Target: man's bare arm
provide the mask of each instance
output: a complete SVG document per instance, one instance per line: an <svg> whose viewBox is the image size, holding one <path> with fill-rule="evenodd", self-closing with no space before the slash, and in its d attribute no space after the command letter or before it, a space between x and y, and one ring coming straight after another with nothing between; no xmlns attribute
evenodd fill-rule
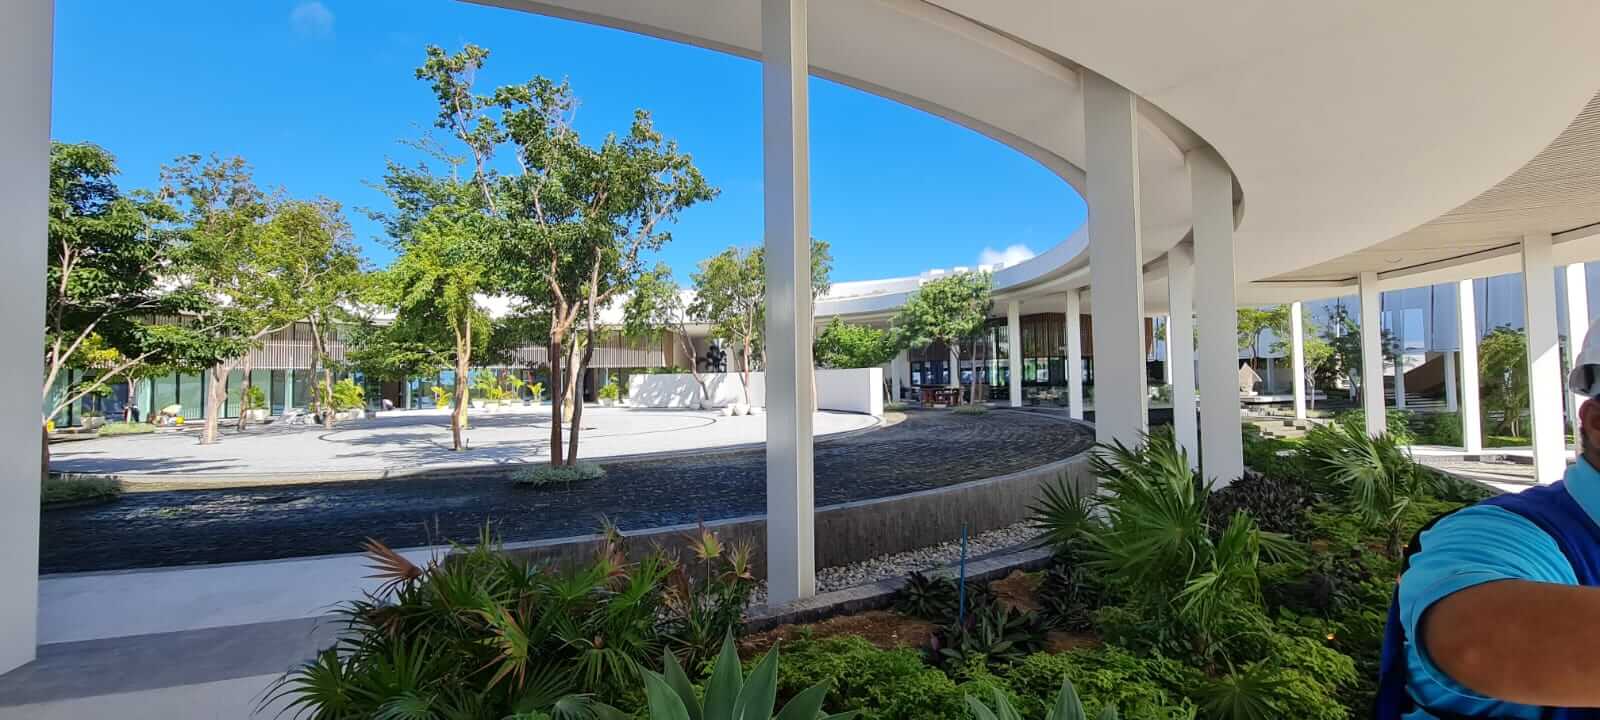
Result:
<svg viewBox="0 0 1600 720"><path fill-rule="evenodd" d="M1517 580L1505 580L1478 585L1452 594L1434 603L1423 615L1420 633L1427 656L1452 679L1480 695L1527 705L1561 707L1600 707L1600 589Z"/></svg>

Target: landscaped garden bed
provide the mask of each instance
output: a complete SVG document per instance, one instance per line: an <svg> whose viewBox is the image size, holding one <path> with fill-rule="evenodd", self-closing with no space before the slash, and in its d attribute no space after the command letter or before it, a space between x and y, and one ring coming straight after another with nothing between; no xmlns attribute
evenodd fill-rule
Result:
<svg viewBox="0 0 1600 720"><path fill-rule="evenodd" d="M1360 718L1369 715L1387 603L1393 590L1399 542L1427 520L1481 496L1415 465L1389 438L1368 439L1357 423L1335 423L1296 443L1247 435L1247 461L1257 471L1221 490L1199 480L1164 432L1138 448L1100 448L1093 462L1105 492L1090 499L1062 484L1044 492L1033 509L1038 539L1055 553L1048 569L965 586L945 576L913 575L892 607L744 635L736 643L754 685L771 682L777 701L873 719L985 718L979 707L1013 706L1022 718L1043 718L1069 682L1093 717L1111 707L1123 718ZM628 564L614 545L590 566L526 569L493 552L491 540L451 561L421 569L373 546L391 581L380 595L350 605L353 639L287 678L277 690L323 716L364 716L401 707L452 717L663 717L662 707L713 701L732 677L715 658L721 638L740 634L740 611L755 590L747 550L726 546L712 533L701 532L686 551L662 551Z"/></svg>

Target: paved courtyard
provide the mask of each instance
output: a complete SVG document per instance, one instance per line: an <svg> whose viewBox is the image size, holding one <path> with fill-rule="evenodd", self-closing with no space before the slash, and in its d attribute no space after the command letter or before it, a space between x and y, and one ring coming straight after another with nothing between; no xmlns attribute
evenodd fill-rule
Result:
<svg viewBox="0 0 1600 720"><path fill-rule="evenodd" d="M606 478L567 489L530 489L515 486L489 467L484 473L250 487L132 492L109 504L47 511L42 516L41 572L47 573L289 558L356 551L362 539L373 536L399 549L474 540L487 522L508 543L594 532L602 516L628 530L762 513L765 505L765 454L758 448L606 463ZM941 411L908 412L904 421L885 428L818 441L815 451L815 496L818 506L911 492L1010 473L1070 457L1093 445L1093 428L1043 413L996 411L977 417Z"/></svg>
<svg viewBox="0 0 1600 720"><path fill-rule="evenodd" d="M330 430L315 425L255 424L241 434L228 429L220 443L199 445L198 428L52 444L52 468L58 471L119 474L131 482L254 481L265 477L274 482L380 478L424 469L545 461L549 456L550 414L547 406L509 408L493 412L473 410L467 435L468 451L453 452L448 415L433 411L409 411L378 418L341 422ZM580 454L586 458L603 458L759 444L765 441L765 415L725 417L715 412L588 407L583 412ZM871 428L878 421L867 415L819 411L814 417L814 433L823 436Z"/></svg>

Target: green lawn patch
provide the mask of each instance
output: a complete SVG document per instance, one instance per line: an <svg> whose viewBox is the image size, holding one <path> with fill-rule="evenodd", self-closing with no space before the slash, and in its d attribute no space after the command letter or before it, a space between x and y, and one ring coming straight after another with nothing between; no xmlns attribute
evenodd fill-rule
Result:
<svg viewBox="0 0 1600 720"><path fill-rule="evenodd" d="M99 430L100 436L112 436L154 433L157 427L153 424L140 422L110 422L102 426Z"/></svg>
<svg viewBox="0 0 1600 720"><path fill-rule="evenodd" d="M117 499L122 493L121 482L112 477L89 475L51 475L44 481L41 491L41 506L45 508L111 501Z"/></svg>

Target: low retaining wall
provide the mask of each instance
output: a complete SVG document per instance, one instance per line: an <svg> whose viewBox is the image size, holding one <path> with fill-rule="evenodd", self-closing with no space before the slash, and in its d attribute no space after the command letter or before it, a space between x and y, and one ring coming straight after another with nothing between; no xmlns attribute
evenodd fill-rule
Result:
<svg viewBox="0 0 1600 720"><path fill-rule="evenodd" d="M818 568L844 565L874 557L926 547L959 538L964 523L972 535L1013 525L1026 519L1041 487L1064 476L1081 494L1093 491L1096 482L1089 471L1088 454L1081 454L1068 459L1011 474L912 493L819 507L815 519L815 563ZM591 561L600 546L600 534L508 544L505 551L527 561L562 563ZM751 544L758 577L765 577L765 515L753 515L705 523L726 542ZM676 525L626 533L629 557L636 559L658 547L681 552L687 535L695 530L695 525Z"/></svg>
<svg viewBox="0 0 1600 720"><path fill-rule="evenodd" d="M856 369L817 369L815 377L816 397L818 409L860 413L881 417L883 402L883 368L860 368ZM683 373L634 374L629 378L628 402L636 407L688 409L697 407L701 400L701 392L692 375ZM706 382L707 405L717 407L745 403L743 381L739 373L708 373L701 376ZM757 371L750 374L750 404L761 408L766 405L764 373Z"/></svg>

